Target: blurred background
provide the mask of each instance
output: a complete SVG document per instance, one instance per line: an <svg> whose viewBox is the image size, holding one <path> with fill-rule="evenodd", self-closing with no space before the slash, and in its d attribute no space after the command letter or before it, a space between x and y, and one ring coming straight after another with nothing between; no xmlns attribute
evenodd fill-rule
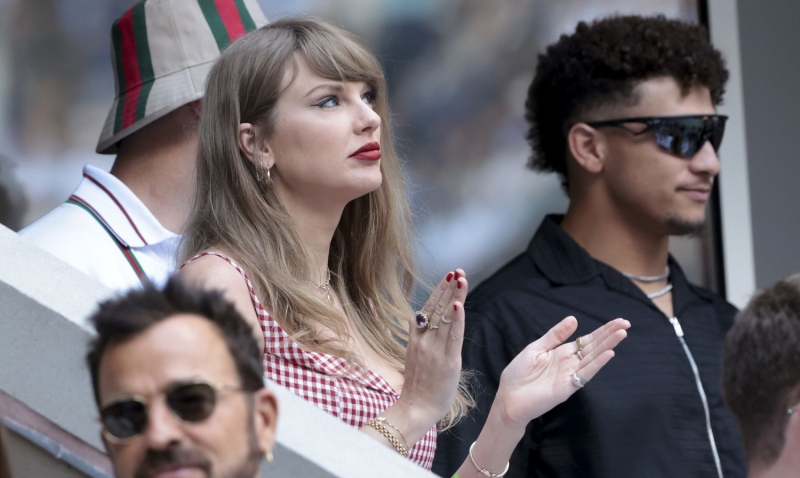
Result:
<svg viewBox="0 0 800 478"><path fill-rule="evenodd" d="M577 22L618 13L657 14L697 22L700 16L697 0L506 0L502 2L472 0L258 0L270 20L294 13L311 13L326 16L359 36L379 56L386 70L399 148L409 180L409 190L421 238L419 262L423 276L435 282L443 272L459 266L466 270L474 286L526 247L545 213L565 212L567 200L555 175L539 175L524 168L531 150L525 140L524 102L539 53L562 34L573 31ZM109 33L112 21L135 2L130 0L0 0L0 185L0 221L15 230L29 224L66 199L79 181L84 163L109 170L114 157L94 154L95 144L114 95ZM712 231L702 236L673 240L673 250L692 281L720 290Z"/></svg>

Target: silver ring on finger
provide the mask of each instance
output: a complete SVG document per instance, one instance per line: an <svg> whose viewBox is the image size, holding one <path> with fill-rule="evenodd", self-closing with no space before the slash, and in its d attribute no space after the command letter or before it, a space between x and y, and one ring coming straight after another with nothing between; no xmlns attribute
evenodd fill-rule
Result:
<svg viewBox="0 0 800 478"><path fill-rule="evenodd" d="M583 388L585 384L577 375L577 373L573 373L572 378L572 383L578 388Z"/></svg>
<svg viewBox="0 0 800 478"><path fill-rule="evenodd" d="M439 329L439 325L428 324L428 329L433 330L437 330Z"/></svg>
<svg viewBox="0 0 800 478"><path fill-rule="evenodd" d="M417 329L425 329L429 326L430 322L429 317L425 313L421 311L417 311L415 317L415 323Z"/></svg>

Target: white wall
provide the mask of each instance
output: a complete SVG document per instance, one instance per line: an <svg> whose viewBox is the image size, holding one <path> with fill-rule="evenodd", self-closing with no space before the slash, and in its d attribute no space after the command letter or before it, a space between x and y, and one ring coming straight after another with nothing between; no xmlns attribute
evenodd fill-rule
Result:
<svg viewBox="0 0 800 478"><path fill-rule="evenodd" d="M720 186L722 232L727 299L740 308L744 306L755 289L756 284L751 213L750 190L744 95L742 83L742 70L736 0L708 0L710 31L712 42L724 54L730 74L724 103L718 112L729 116L723 143L719 152L722 168L718 179Z"/></svg>

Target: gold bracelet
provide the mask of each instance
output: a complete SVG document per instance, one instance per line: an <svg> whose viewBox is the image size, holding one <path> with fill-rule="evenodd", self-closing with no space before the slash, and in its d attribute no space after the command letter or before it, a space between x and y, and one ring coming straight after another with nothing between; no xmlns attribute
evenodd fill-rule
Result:
<svg viewBox="0 0 800 478"><path fill-rule="evenodd" d="M375 429L387 438L387 439L403 457L408 457L408 449L402 445L399 441L389 429L384 426L381 422L375 419L368 420L365 424Z"/></svg>
<svg viewBox="0 0 800 478"><path fill-rule="evenodd" d="M502 478L508 471L510 466L510 462L508 462L503 472L497 474L493 473L488 470L483 468L478 464L473 455L473 449L476 443L477 442L473 442L469 449L469 457L475 467L480 474L485 477L492 478Z"/></svg>
<svg viewBox="0 0 800 478"><path fill-rule="evenodd" d="M375 418L375 420L395 430L399 435L402 439L405 445L406 449L410 449L411 448L408 443L408 441L400 430L395 426L388 421L385 417L380 417L380 416Z"/></svg>

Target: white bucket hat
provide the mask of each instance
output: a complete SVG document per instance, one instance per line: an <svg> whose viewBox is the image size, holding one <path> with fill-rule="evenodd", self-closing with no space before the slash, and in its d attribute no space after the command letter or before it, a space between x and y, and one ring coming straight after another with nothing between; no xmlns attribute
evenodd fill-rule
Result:
<svg viewBox="0 0 800 478"><path fill-rule="evenodd" d="M120 140L146 125L188 103L203 97L205 80L210 69L222 50L235 39L268 23L256 0L141 0L114 22L111 32L112 45L111 54L115 77L116 96L98 141L96 152L102 154L115 154Z"/></svg>

